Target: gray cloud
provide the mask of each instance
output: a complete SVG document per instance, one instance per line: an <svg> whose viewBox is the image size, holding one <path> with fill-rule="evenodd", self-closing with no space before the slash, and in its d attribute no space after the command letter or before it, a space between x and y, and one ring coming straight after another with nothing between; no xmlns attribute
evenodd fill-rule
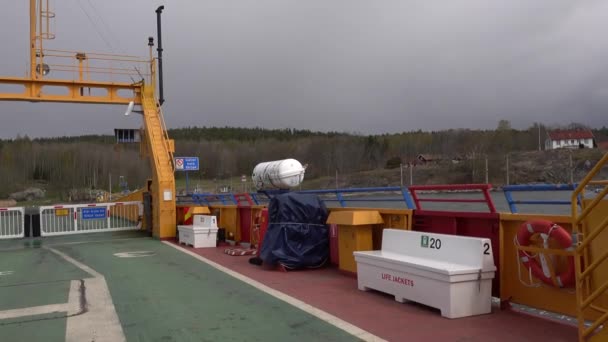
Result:
<svg viewBox="0 0 608 342"><path fill-rule="evenodd" d="M452 128L494 128L500 119L510 119L514 127L525 128L538 120L548 124L565 124L575 121L595 126L606 125L605 114L608 104L608 45L603 24L608 13L608 2L596 0L577 2L565 0L460 1L456 3L439 1L371 0L290 1L282 0L235 1L196 1L177 0L165 3L163 41L165 45L165 114L169 127L198 126L256 126L272 128L288 127L370 133L395 132L414 129L433 130ZM156 36L154 10L161 3L143 0L117 1L54 0L57 36L52 48L100 51L109 49L128 54L147 55L147 36ZM39 136L111 133L113 127L138 127L138 117L124 118L121 106L56 105L2 102L0 106L0 137L14 137L17 133ZM28 9L24 1L11 0L11 9L0 12L0 38L3 53L0 75L23 75L27 61ZM94 21L94 26L80 7L85 9ZM96 32L96 26L110 46Z"/></svg>

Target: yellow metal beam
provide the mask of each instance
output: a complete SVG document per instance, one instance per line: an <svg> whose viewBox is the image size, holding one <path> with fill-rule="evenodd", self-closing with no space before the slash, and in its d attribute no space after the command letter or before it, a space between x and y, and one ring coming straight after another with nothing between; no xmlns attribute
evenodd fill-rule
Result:
<svg viewBox="0 0 608 342"><path fill-rule="evenodd" d="M24 87L22 92L8 93L0 93L0 101L14 101L47 102L84 103L107 104L127 104L132 101L136 104L141 104L141 89L142 83L115 83L111 82L66 80L39 79L35 79L12 77L0 77L0 84L19 85ZM64 87L67 91L67 95L45 94L44 87ZM101 89L106 91L105 96L89 96L85 95L84 88ZM132 97L122 97L117 93L121 90L128 90L132 91Z"/></svg>

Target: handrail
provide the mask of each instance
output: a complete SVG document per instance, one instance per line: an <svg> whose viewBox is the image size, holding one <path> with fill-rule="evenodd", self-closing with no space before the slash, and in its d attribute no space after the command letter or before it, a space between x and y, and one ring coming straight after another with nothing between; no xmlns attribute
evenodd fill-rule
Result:
<svg viewBox="0 0 608 342"><path fill-rule="evenodd" d="M608 152L602 158L583 179L576 188L573 192L571 196L572 204L571 208L572 210L572 216L573 218L577 216L577 208L574 202L578 196L583 194L585 188L599 172L608 161Z"/></svg>
<svg viewBox="0 0 608 342"><path fill-rule="evenodd" d="M140 59L141 57L141 61L144 61L144 57L140 56L131 55L111 54L106 53L88 52L84 52L88 55L97 55L101 56L118 57L127 57L131 58ZM44 51L58 52L70 54L73 58L73 55L83 52L66 50L50 49L46 49L45 47Z"/></svg>
<svg viewBox="0 0 608 342"><path fill-rule="evenodd" d="M608 259L608 251L589 264L589 249L591 244L598 235L606 230L608 223L608 216L588 235L584 223L584 221L604 198L608 193L608 181L594 181L593 179L600 171L608 161L608 152L601 159L584 178L572 193L571 198L571 215L573 231L579 236L578 240L578 244L575 249L576 298L577 302L577 312L579 341L585 341L594 331L608 320L608 311L604 308L596 307L592 302L608 289L608 282L605 282L592 291L590 281L593 270L597 269L601 263ZM583 209L579 215L577 203L578 199L583 196L585 187L590 184L597 184L604 185L604 189L587 205ZM584 319L584 311L588 306L604 313L588 327L585 326ZM582 270L583 264L586 268L584 272Z"/></svg>
<svg viewBox="0 0 608 342"><path fill-rule="evenodd" d="M379 201L386 202L405 202L408 209L414 209L416 208L407 187L368 187L366 188L358 188L336 189L314 190L306 190L296 191L296 193L307 194L333 194L337 197L334 201L338 201L342 207L345 207L347 202L375 202ZM367 199L345 198L342 194L361 193L365 193L368 192L401 192L402 198L371 198Z"/></svg>
<svg viewBox="0 0 608 342"><path fill-rule="evenodd" d="M163 133L164 139L164 143L170 162L173 172L175 169L175 167L173 158L173 154L169 145L169 140L170 140L166 126L162 109L160 104L157 100L156 102L157 110L158 110L158 114L160 119L161 127Z"/></svg>
<svg viewBox="0 0 608 342"><path fill-rule="evenodd" d="M234 199L235 199L237 203L236 204L240 206L241 206L241 202L243 202L243 200L246 202L248 206L253 206L255 202L253 200L250 194L248 193L236 193L238 194L234 194Z"/></svg>
<svg viewBox="0 0 608 342"><path fill-rule="evenodd" d="M509 206L511 213L519 213L516 204L550 205L569 205L572 203L568 200L561 201L557 200L514 200L512 196L511 192L536 191L559 191L574 190L577 184L533 184L529 185L507 185L502 188L505 198ZM580 195L578 198L578 205L583 205Z"/></svg>
<svg viewBox="0 0 608 342"><path fill-rule="evenodd" d="M174 166L173 154L169 145L169 138L161 107L156 99L153 94L148 94L145 89L150 87L150 85L147 86L143 85L141 90L142 94L142 107L144 104L145 100L149 98L155 105L155 109L158 116L159 123L161 131L161 136L157 138L161 139L162 145L165 149L164 153L166 153L169 160L171 171L175 171ZM160 167L161 163L158 159L161 156L156 156L155 161L158 165L156 166ZM154 134L150 130L150 134Z"/></svg>
<svg viewBox="0 0 608 342"><path fill-rule="evenodd" d="M340 203L341 207L345 207L348 202L404 202L408 209L415 209L414 203L407 188L395 187L370 187L368 188L329 189L319 190L309 190L293 191L294 193L307 194L330 195L335 195L336 199L320 199L324 201L336 201ZM193 201L203 202L208 205L215 201L219 201L223 204L239 204L239 198L246 197L247 202L259 205L262 203L261 195L270 200L275 195L288 192L287 190L263 190L258 192L233 194L232 193L214 194L208 193L194 194L190 195ZM350 198L343 194L364 193L371 193L373 192L401 192L401 198L368 198L364 199L358 198Z"/></svg>
<svg viewBox="0 0 608 342"><path fill-rule="evenodd" d="M145 128L146 134L150 137L148 138L152 145L154 139L154 133L151 129L148 121L150 120L149 116L145 114L145 104L147 99L149 95L145 92L145 85L141 85L141 104L144 111L143 115L145 123ZM153 150L150 151L154 164L154 168L159 171L161 167L159 156L155 154Z"/></svg>
<svg viewBox="0 0 608 342"><path fill-rule="evenodd" d="M586 208L584 208L580 215L575 219L573 221L574 224L580 224L599 203L608 193L608 187L607 187L602 190Z"/></svg>
<svg viewBox="0 0 608 342"><path fill-rule="evenodd" d="M234 195L230 193L224 194L220 194L203 193L199 194L192 194L192 200L199 204L205 203L208 207L212 202L219 201L224 205L229 204L238 204L238 202Z"/></svg>
<svg viewBox="0 0 608 342"><path fill-rule="evenodd" d="M492 199L488 191L492 188L491 184L455 184L453 185L422 185L410 186L409 189L414 200L416 209L422 210L421 202L449 202L466 203L486 203L490 212L492 213L496 213L496 209ZM421 190L424 191L438 191L443 190L452 191L481 190L484 198L482 199L446 199L424 198L419 198L417 192Z"/></svg>

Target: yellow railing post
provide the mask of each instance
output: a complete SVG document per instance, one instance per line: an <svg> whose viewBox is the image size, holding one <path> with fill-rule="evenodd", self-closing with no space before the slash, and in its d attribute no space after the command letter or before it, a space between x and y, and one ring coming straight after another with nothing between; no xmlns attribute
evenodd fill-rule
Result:
<svg viewBox="0 0 608 342"><path fill-rule="evenodd" d="M593 301L602 295L608 288L608 279L602 279L600 284L596 284L596 288L592 289L591 277L600 264L608 258L608 252L601 254L599 258L595 258L592 263L590 259L590 251L592 242L605 230L608 225L608 217L604 218L594 229L590 230L585 225L585 221L596 208L608 193L607 181L594 181L592 180L600 171L608 161L608 152L601 159L584 178L573 192L571 198L571 215L573 232L578 236L575 252L576 296L579 341L582 342L593 335L596 329L604 324L608 319L608 308L601 308L593 305ZM589 204L585 205L583 200L581 199L582 212L579 213L577 204L579 195L583 197L585 187L590 184L600 184L605 186ZM595 320L589 327L585 327L585 310L590 307L603 313L600 317ZM592 232L587 235L588 230ZM583 272L583 265L585 269Z"/></svg>

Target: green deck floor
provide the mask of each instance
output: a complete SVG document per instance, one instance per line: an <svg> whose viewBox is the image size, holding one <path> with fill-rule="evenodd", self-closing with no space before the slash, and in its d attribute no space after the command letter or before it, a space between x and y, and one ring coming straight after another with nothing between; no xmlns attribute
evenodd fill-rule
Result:
<svg viewBox="0 0 608 342"><path fill-rule="evenodd" d="M43 245L54 248L85 264L104 276L127 341L352 341L356 338L337 328L217 270L196 259L158 241L133 232L97 234L39 239ZM87 278L91 276L46 249L27 247L23 240L0 242L0 272L10 270L15 273L0 277L0 311L14 308L67 302L69 280ZM36 320L28 323L14 324L14 320L0 320L0 335L3 341L44 341L61 340L42 334L34 334L28 330L49 331L50 336L57 336L57 328L65 331L66 319ZM114 253L145 251L153 253L150 257L119 258Z"/></svg>

